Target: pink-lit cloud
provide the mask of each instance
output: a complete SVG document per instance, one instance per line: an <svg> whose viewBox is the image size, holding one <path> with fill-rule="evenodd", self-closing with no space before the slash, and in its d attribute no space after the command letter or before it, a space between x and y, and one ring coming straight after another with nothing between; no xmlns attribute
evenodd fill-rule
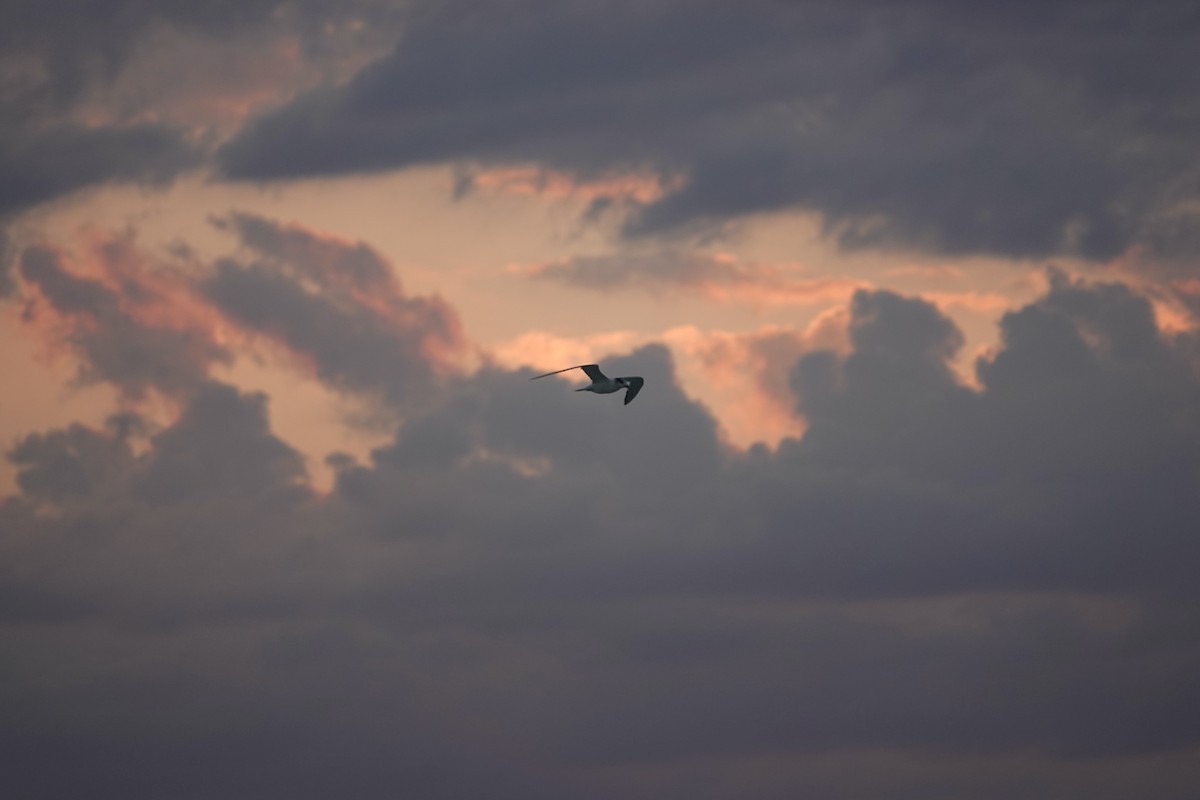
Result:
<svg viewBox="0 0 1200 800"><path fill-rule="evenodd" d="M195 297L187 280L178 273L152 266L149 259L137 251L129 234L110 238L90 238L79 257L48 246L29 247L21 254L19 272L24 292L24 323L40 331L44 343L53 350L70 354L79 364L79 381L112 383L128 400L143 400L151 391L170 396L186 396L204 381L213 365L232 361L232 352L221 337L217 314Z"/></svg>
<svg viewBox="0 0 1200 800"><path fill-rule="evenodd" d="M386 260L370 247L247 214L233 214L217 223L235 235L248 259L221 258L205 264L188 255L152 255L139 247L132 231L119 234L85 233L76 243L76 253L38 244L23 250L17 271L24 321L52 351L68 354L79 363L80 380L112 382L130 401L145 400L150 393L182 398L208 380L212 369L270 344L271 351L336 390L369 395L395 403L428 395L433 384L462 372L472 355L455 312L442 299L407 296Z"/></svg>

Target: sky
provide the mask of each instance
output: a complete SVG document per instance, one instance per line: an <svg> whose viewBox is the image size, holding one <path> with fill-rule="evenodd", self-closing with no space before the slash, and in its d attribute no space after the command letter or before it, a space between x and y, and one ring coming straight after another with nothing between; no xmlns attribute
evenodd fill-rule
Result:
<svg viewBox="0 0 1200 800"><path fill-rule="evenodd" d="M1200 184L1200 9L1194 2L866 0L380 0L171 3L11 0L0 10L0 771L20 797L223 798L818 799L1192 798L1200 773ZM578 371L531 383L539 373L588 362L646 380L636 402L570 391L587 381Z"/></svg>

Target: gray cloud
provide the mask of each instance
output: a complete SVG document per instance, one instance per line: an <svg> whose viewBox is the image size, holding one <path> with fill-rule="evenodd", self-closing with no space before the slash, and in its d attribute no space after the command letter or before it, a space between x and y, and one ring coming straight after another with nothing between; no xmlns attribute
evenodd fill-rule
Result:
<svg viewBox="0 0 1200 800"><path fill-rule="evenodd" d="M260 257L246 264L229 258L216 263L210 276L201 281L199 289L226 317L252 331L270 337L296 356L309 360L320 380L340 390L375 394L397 404L426 399L445 374L454 370L453 360L465 351L466 345L456 312L438 297L407 297L384 258L364 243L349 243L247 214L237 214L218 224L232 228L243 245Z"/></svg>
<svg viewBox="0 0 1200 800"><path fill-rule="evenodd" d="M324 287L340 284L357 291L394 293L399 290L399 282L387 261L375 250L364 242L348 243L329 236L315 233L297 225L284 225L266 218L242 212L234 212L226 219L214 219L214 225L220 229L228 229L237 235L241 244L258 254L284 263L300 277L313 281Z"/></svg>
<svg viewBox="0 0 1200 800"><path fill-rule="evenodd" d="M207 501L226 502L248 496L260 502L274 491L299 491L299 485L307 476L302 457L290 446L269 433L266 410L266 395L241 395L233 387L208 382L198 391L176 423L156 436L153 442L153 454L135 485L137 494L149 504Z"/></svg>
<svg viewBox="0 0 1200 800"><path fill-rule="evenodd" d="M140 125L100 128L61 123L48 130L0 131L0 219L8 218L19 212L77 189L103 182L128 180L156 184L165 182L184 169L200 163L199 155L178 131L159 125Z"/></svg>
<svg viewBox="0 0 1200 800"><path fill-rule="evenodd" d="M886 292L859 292L850 305L849 351L802 354L790 376L808 432L776 450L728 451L710 415L678 389L666 349L653 345L605 364L616 373L647 375L646 391L630 407L493 367L449 381L364 463L336 455L337 483L326 497L307 489L299 455L270 431L266 398L208 382L189 395L179 421L154 433L127 416L98 431L76 426L26 437L11 450L23 491L0 504L0 623L10 691L0 697L0 740L23 755L8 772L10 784L33 796L107 790L182 796L216 786L210 764L219 759L224 797L358 796L665 797L783 797L805 790L834 796L991 798L1032 791L1067 797L1190 797L1200 734L1194 715L1198 597L1193 579L1200 451L1194 342L1163 336L1145 299L1120 284L1080 284L1053 272L1048 294L1003 319L1001 349L978 363L979 390L961 387L947 365L963 335L930 304ZM48 753L74 758L75 769L46 776Z"/></svg>
<svg viewBox="0 0 1200 800"><path fill-rule="evenodd" d="M73 497L87 497L116 475L126 473L134 460L126 436L96 431L80 424L73 424L65 429L52 431L46 434L31 434L17 443L7 455L9 460L21 469L18 484L25 496L36 501L62 503Z"/></svg>
<svg viewBox="0 0 1200 800"><path fill-rule="evenodd" d="M397 14L384 2L347 2L332 9L321 3L254 0L245 3L149 4L135 0L94 3L81 0L13 1L0 8L0 223L6 224L23 211L86 187L119 181L158 185L204 163L221 119L201 121L189 128L163 108L191 91L208 92L203 80L172 88L170 99L142 84L131 91L113 92L148 43L167 31L200 42L220 42L234 35L245 38L247 46L285 32L292 32L301 58L314 64L337 63L343 45L338 36L353 20L361 23L360 47L383 30L393 31ZM292 87L278 86L281 102Z"/></svg>
<svg viewBox="0 0 1200 800"><path fill-rule="evenodd" d="M112 81L141 37L158 24L201 22L207 15L165 9L148 15L142 3L31 2L16 1L0 9L0 75L5 80L0 99L0 223L23 211L81 188L109 181L162 182L200 162L200 153L181 131L166 125L130 119L83 122L78 115L89 98ZM226 17L221 25L234 23Z"/></svg>
<svg viewBox="0 0 1200 800"><path fill-rule="evenodd" d="M58 250L26 248L1 275L0 291L22 291L31 323L58 320L87 380L108 381L129 397L165 391L182 410L162 431L135 414L28 435L8 446L20 492L0 502L0 756L8 789L23 797L78 796L637 798L913 797L1192 798L1200 755L1195 519L1200 515L1199 339L1163 334L1147 301L1125 285L1080 283L1052 270L1046 295L1001 319L999 350L976 363L977 389L962 386L949 366L964 335L931 304L887 292L858 292L849 304L848 347L822 351L787 334L746 344L787 377L805 437L743 453L723 446L710 413L680 390L666 348L648 346L604 366L649 381L632 406L489 365L469 376L452 368L466 342L448 305L407 294L374 249L237 212L218 221L243 252L161 285L136 269L85 274ZM343 88L318 90L249 129L222 154L230 173L253 179L385 169L419 162L532 160L581 174L643 167L687 175L684 186L630 218L628 234L650 235L785 206L816 208L847 247L902 241L932 248L1024 254L1073 249L1102 258L1135 243L1176 262L1159 274L1188 276L1195 153L1195 9L1187 3L853 4L461 4L416 5L398 49ZM22 36L49 55L46 83L4 97L0 109L31 109L45 143L20 125L0 135L9 213L94 181L167 179L185 160L173 132L148 126L77 130L63 120L102 73L116 69L146 24L128 10L12 4L31 25L0 25L7 52ZM269 399L212 381L210 368L232 356L171 292L277 343L337 391L383 398L404 410L404 425L365 461L331 453L337 481L326 495L310 487L300 452L270 429ZM571 282L617 287L654 273L666 285L735 284L745 276L708 262L663 262L571 261L547 271ZM262 23L266 5L234 15L209 4L170 24Z"/></svg>
<svg viewBox="0 0 1200 800"><path fill-rule="evenodd" d="M392 16L386 4L367 0L344 3L333 9L324 4L303 0L281 4L275 0L206 3L198 5L148 4L135 0L111 0L102 5L82 0L13 0L0 9L0 41L6 57L3 65L12 76L4 99L23 111L40 114L68 109L90 92L112 80L146 38L163 27L215 39L250 30L293 28L302 35L300 43L309 48L317 48L322 28L330 22L356 18L381 26Z"/></svg>
<svg viewBox="0 0 1200 800"><path fill-rule="evenodd" d="M576 257L562 261L531 265L524 272L532 278L558 281L581 288L607 291L639 287L654 292L688 290L722 301L740 301L758 305L826 302L847 297L861 283L852 279L833 276L812 277L801 274L799 268L751 262L739 262L728 256L678 250L669 248L653 251Z"/></svg>
<svg viewBox="0 0 1200 800"><path fill-rule="evenodd" d="M705 254L664 250L652 253L640 254L581 256L565 261L538 265L531 273L533 277L556 280L586 288L609 290L640 284L658 288L697 287L707 283L726 285L753 282L756 276L749 270L735 263L719 260Z"/></svg>
<svg viewBox="0 0 1200 800"><path fill-rule="evenodd" d="M386 170L420 163L533 161L585 175L612 169L643 168L686 175L686 184L628 219L631 236L714 225L754 212L799 206L822 213L829 233L847 247L902 244L940 251L1032 256L1068 252L1105 260L1136 243L1193 257L1194 214L1197 124L1194 106L1198 18L1188 2L1135 7L1122 3L979 4L763 3L734 10L724 3L661 2L566 5L531 2L441 4L414 17L393 53L364 70L345 87L317 90L250 126L224 149L220 159L234 178L271 179Z"/></svg>
<svg viewBox="0 0 1200 800"><path fill-rule="evenodd" d="M0 298L8 298L16 291L16 280L14 276L16 261L7 231L0 227Z"/></svg>
<svg viewBox="0 0 1200 800"><path fill-rule="evenodd" d="M55 316L68 320L61 341L81 358L79 380L84 383L108 382L130 397L141 398L150 388L173 395L190 393L206 380L211 365L231 361L231 353L214 339L210 330L197 324L173 326L143 320L138 312L160 300L154 288L131 278L119 291L99 280L72 273L59 252L39 245L23 251L18 269L23 282L38 293L26 313L35 319L47 307ZM120 244L114 244L113 256L120 258Z"/></svg>
<svg viewBox="0 0 1200 800"><path fill-rule="evenodd" d="M248 214L235 213L214 223L237 236L244 258L224 258L210 264L164 259L139 250L133 230L98 243L74 255L41 244L21 251L9 291L23 301L22 321L55 350L65 350L78 360L78 384L110 383L128 400L141 400L154 393L180 400L204 389L215 365L230 365L241 342L223 342L219 327L271 341L285 362L311 372L327 387L384 402L389 414L430 402L438 388L460 372L469 349L456 312L440 298L406 295L388 262L373 248Z"/></svg>

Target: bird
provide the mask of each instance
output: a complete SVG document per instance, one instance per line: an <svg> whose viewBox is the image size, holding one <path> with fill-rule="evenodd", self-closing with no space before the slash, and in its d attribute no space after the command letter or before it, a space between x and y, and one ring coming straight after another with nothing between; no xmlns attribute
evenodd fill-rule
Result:
<svg viewBox="0 0 1200 800"><path fill-rule="evenodd" d="M603 374L598 365L594 364L573 366L536 376L529 380L535 380L575 369L581 369L592 381L590 385L575 390L578 391L588 391L599 394L607 394L616 392L622 389L626 390L624 401L625 405L629 404L641 390L645 380L641 377L625 377L609 378Z"/></svg>

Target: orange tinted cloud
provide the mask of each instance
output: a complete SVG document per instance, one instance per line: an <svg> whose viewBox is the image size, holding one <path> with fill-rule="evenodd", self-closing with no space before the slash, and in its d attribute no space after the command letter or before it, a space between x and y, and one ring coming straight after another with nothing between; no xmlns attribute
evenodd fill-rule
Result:
<svg viewBox="0 0 1200 800"><path fill-rule="evenodd" d="M694 326L675 327L656 334L625 331L611 331L580 337L559 336L546 331L530 331L493 349L490 356L503 366L513 368L528 366L540 371L555 369L568 365L594 362L603 363L604 357L627 352L654 341L667 345L672 352L680 385L689 396L705 404L718 420L726 443L742 448L761 442L773 447L786 437L798 437L804 431L803 420L795 413L795 401L789 385L790 369L798 357L813 350L828 349L843 354L849 347L847 328L849 317L847 306L839 305L822 312L803 330L773 324L749 331L703 330Z"/></svg>
<svg viewBox="0 0 1200 800"><path fill-rule="evenodd" d="M741 448L760 442L772 446L789 437L799 437L804 432L804 421L798 413L790 379L792 367L802 355L817 350L829 350L843 355L850 349L848 327L850 318L848 305L830 307L818 315L803 329L777 325L768 325L749 331L704 331L691 326L667 330L662 337L681 356L681 374L692 383L691 389L711 407L721 423L726 441Z"/></svg>
<svg viewBox="0 0 1200 800"><path fill-rule="evenodd" d="M996 292L972 291L950 292L938 292L920 292L919 296L943 310L957 308L983 314L997 316L1021 304L1018 299Z"/></svg>

